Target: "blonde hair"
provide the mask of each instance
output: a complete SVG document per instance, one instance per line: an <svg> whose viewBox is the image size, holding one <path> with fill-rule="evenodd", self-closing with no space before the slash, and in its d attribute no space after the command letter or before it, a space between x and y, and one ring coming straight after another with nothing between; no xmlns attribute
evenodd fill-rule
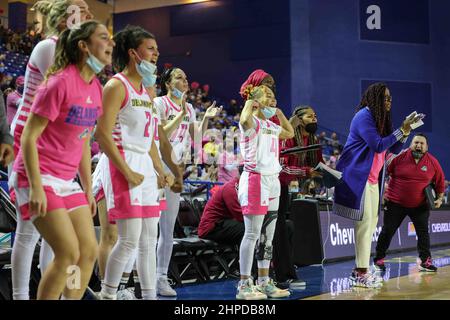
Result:
<svg viewBox="0 0 450 320"><path fill-rule="evenodd" d="M83 58L83 54L78 46L79 41L90 42L91 35L94 34L97 28L101 23L94 20L90 20L82 23L79 28L73 29L67 29L63 31L58 40L55 55L54 63L47 72L46 76L47 80L51 76L66 68L70 64L78 64Z"/></svg>
<svg viewBox="0 0 450 320"><path fill-rule="evenodd" d="M34 4L30 10L34 12L38 12L46 16L48 15L53 4L53 2L52 1L48 1L42 0L43 1L38 1Z"/></svg>
<svg viewBox="0 0 450 320"><path fill-rule="evenodd" d="M60 33L59 26L63 20L67 17L67 10L72 3L72 0L42 0L37 2L32 6L32 11L37 11L44 15L46 19L46 28L48 32L48 35L57 35Z"/></svg>
<svg viewBox="0 0 450 320"><path fill-rule="evenodd" d="M40 30L36 30L36 26L34 27L36 31L41 33L44 34L47 32L47 16L51 8L52 4L52 2L48 1L38 1L31 7L30 11L34 13L35 17L33 23L34 24L40 23Z"/></svg>

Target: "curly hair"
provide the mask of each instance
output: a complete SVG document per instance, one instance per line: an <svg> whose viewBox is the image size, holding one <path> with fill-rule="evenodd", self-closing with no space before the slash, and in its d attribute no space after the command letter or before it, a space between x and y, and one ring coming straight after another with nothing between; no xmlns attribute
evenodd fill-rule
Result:
<svg viewBox="0 0 450 320"><path fill-rule="evenodd" d="M382 83L374 83L367 88L364 94L358 107L357 108L357 112L363 108L368 107L375 121L378 133L383 137L387 136L393 132L393 129L391 117L391 112L386 109L385 104L385 91L387 88L386 84Z"/></svg>

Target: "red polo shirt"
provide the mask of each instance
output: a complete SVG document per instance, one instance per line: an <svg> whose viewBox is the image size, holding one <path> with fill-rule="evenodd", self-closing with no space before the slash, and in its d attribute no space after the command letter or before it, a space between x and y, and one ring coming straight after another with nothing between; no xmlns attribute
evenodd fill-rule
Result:
<svg viewBox="0 0 450 320"><path fill-rule="evenodd" d="M435 189L438 194L444 192L444 173L437 159L428 152L423 156L417 164L413 158L411 149L407 149L394 158L388 167L388 172L390 179L386 193L386 198L391 201L408 208L413 208L418 207L424 204L426 200L424 190L432 181L435 185Z"/></svg>
<svg viewBox="0 0 450 320"><path fill-rule="evenodd" d="M198 233L199 237L202 237L209 233L215 226L216 222L228 219L232 219L243 222L242 210L238 200L238 192L239 178L234 178L218 189L208 201L204 209L198 229Z"/></svg>

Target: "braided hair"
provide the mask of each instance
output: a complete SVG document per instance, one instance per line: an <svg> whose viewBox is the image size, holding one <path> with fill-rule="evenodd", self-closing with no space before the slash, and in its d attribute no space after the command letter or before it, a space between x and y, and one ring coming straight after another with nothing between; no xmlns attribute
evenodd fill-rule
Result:
<svg viewBox="0 0 450 320"><path fill-rule="evenodd" d="M116 44L113 50L113 60L114 66L117 70L122 71L128 66L130 59L129 52L128 54L129 49L137 49L141 45L143 40L148 39L155 39L154 35L141 27L128 25L126 28L120 31L114 35L113 39Z"/></svg>
<svg viewBox="0 0 450 320"><path fill-rule="evenodd" d="M317 151L309 151L300 153L295 155L297 159L297 166L303 166L314 167L318 164ZM301 128L305 128L303 124L294 128L294 136L297 146L304 146L304 142ZM301 118L305 115L308 110L313 110L312 106L302 105L297 107L296 107L293 114L299 118ZM319 143L317 138L315 134L310 133L308 137L309 144L315 144Z"/></svg>
<svg viewBox="0 0 450 320"><path fill-rule="evenodd" d="M393 131L391 116L391 112L385 109L385 91L387 87L385 83L374 83L367 88L364 94L358 107L357 108L357 112L363 108L368 107L372 115L376 125L378 133L383 137L390 135Z"/></svg>

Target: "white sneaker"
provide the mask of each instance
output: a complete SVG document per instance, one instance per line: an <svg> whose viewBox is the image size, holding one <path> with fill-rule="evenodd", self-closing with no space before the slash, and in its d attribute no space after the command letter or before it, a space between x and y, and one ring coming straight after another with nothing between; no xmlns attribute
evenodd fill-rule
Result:
<svg viewBox="0 0 450 320"><path fill-rule="evenodd" d="M100 293L100 300L117 300L117 294L109 294L105 292L102 290Z"/></svg>
<svg viewBox="0 0 450 320"><path fill-rule="evenodd" d="M136 298L133 291L135 291L130 289L132 288L125 288L127 289L119 290L117 293L117 300L136 300Z"/></svg>
<svg viewBox="0 0 450 320"><path fill-rule="evenodd" d="M161 277L163 278L158 278L157 283L157 294L168 297L176 297L177 295L176 291L171 287L168 279Z"/></svg>
<svg viewBox="0 0 450 320"><path fill-rule="evenodd" d="M254 286L252 279L251 280L250 278L243 281L241 280L238 285L236 297L236 299L241 300L263 300L267 299L267 295L257 290L256 286Z"/></svg>
<svg viewBox="0 0 450 320"><path fill-rule="evenodd" d="M384 280L384 278L378 273L372 273L371 275L373 278L375 282L375 283L379 283L383 284Z"/></svg>
<svg viewBox="0 0 450 320"><path fill-rule="evenodd" d="M360 273L355 271L354 270L349 278L350 284L350 285L355 287L370 288L375 288L377 289L382 287L383 286L383 282L378 279L374 278L372 274L369 272L364 273Z"/></svg>

